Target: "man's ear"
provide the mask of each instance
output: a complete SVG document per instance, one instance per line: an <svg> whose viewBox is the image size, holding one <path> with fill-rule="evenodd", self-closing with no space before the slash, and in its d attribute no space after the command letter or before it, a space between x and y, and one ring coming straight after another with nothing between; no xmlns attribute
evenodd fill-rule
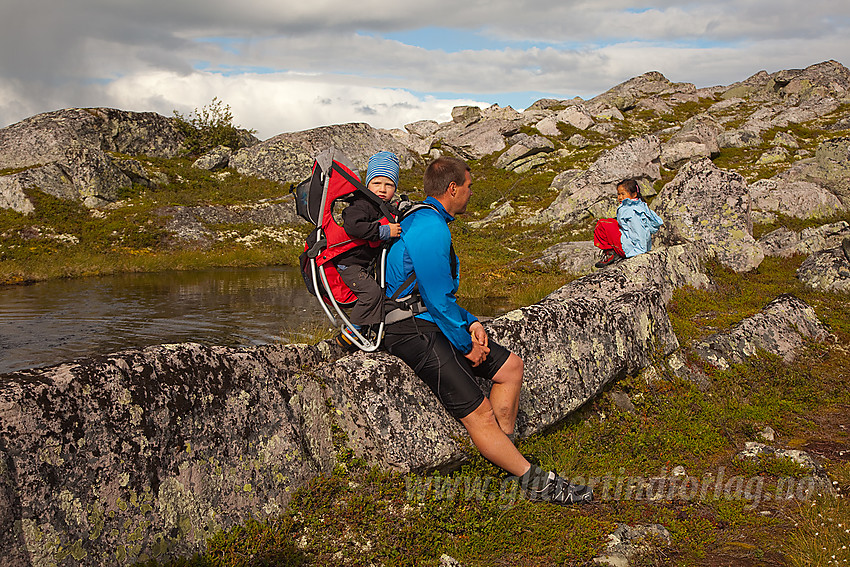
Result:
<svg viewBox="0 0 850 567"><path fill-rule="evenodd" d="M457 186L456 182L451 181L447 189L453 197L456 194Z"/></svg>

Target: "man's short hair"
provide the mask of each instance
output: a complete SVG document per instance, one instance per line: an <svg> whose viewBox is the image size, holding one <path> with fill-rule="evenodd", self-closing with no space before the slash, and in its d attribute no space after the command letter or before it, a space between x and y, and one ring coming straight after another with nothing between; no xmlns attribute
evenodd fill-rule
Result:
<svg viewBox="0 0 850 567"><path fill-rule="evenodd" d="M430 163L426 169L424 176L424 191L426 195L436 197L444 194L452 182L459 186L464 184L466 180L466 172L470 170L469 166L462 160L452 157L443 156Z"/></svg>

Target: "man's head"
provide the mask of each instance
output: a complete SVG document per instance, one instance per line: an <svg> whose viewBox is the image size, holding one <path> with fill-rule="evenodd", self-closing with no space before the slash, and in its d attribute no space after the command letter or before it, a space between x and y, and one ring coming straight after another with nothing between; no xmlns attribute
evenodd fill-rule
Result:
<svg viewBox="0 0 850 567"><path fill-rule="evenodd" d="M440 157L433 161L426 169L424 176L424 190L427 195L438 199L450 214L454 215L465 212L466 206L471 195L471 176L469 166L462 160L450 157Z"/></svg>
<svg viewBox="0 0 850 567"><path fill-rule="evenodd" d="M400 167L398 157L391 152L381 151L370 157L368 164L365 182L368 189L385 201L389 201L394 195L398 183Z"/></svg>

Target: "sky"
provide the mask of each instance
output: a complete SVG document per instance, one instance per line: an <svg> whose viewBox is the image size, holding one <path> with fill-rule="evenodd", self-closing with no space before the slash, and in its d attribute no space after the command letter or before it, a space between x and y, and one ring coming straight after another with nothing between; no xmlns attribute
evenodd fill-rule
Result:
<svg viewBox="0 0 850 567"><path fill-rule="evenodd" d="M420 119L449 120L452 106L507 104L520 111L541 98L590 98L642 72L659 71L672 81L693 83L698 87L732 84L763 70L770 72L805 67L831 58L850 66L850 2L839 0L700 0L685 2L660 0L645 4L623 0L418 0L0 0L0 128L37 113L71 107L110 107L171 115L176 110L185 116L218 98L231 108L236 125L255 130L259 138L336 123L365 122L379 128L397 128Z"/></svg>

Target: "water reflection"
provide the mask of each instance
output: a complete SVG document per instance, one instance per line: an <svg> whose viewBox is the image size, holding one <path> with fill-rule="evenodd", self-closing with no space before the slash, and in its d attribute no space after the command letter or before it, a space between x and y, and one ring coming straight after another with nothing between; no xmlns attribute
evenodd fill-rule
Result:
<svg viewBox="0 0 850 567"><path fill-rule="evenodd" d="M300 340L297 331L305 325L323 324L325 318L314 298L306 290L298 270L291 268L264 268L260 269L220 269L196 272L170 272L150 274L132 274L45 282L26 286L11 286L0 288L0 373L53 364L79 357L113 352L125 348L180 342L243 346Z"/></svg>

